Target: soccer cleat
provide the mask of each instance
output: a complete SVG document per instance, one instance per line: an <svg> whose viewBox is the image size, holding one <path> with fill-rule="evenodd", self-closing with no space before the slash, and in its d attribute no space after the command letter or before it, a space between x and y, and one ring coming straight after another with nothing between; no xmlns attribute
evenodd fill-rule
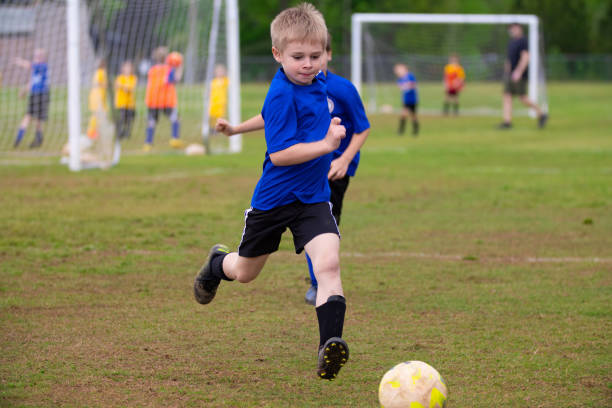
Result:
<svg viewBox="0 0 612 408"><path fill-rule="evenodd" d="M305 302L310 305L314 306L316 305L317 287L313 286L310 286L305 295Z"/></svg>
<svg viewBox="0 0 612 408"><path fill-rule="evenodd" d="M512 128L512 124L509 122L501 122L503 123L499 124L497 128L501 130L507 130Z"/></svg>
<svg viewBox="0 0 612 408"><path fill-rule="evenodd" d="M540 129L544 128L547 122L548 118L548 114L544 113L538 117L538 126Z"/></svg>
<svg viewBox="0 0 612 408"><path fill-rule="evenodd" d="M194 295L197 302L201 304L207 304L211 302L215 296L218 287L220 283L220 279L212 274L211 265L213 259L215 255L226 254L230 252L229 248L226 246L221 244L217 244L212 247L204 264L195 279L194 286Z"/></svg>
<svg viewBox="0 0 612 408"><path fill-rule="evenodd" d="M171 140L170 138L169 145L173 148L178 149L183 148L185 147L185 143L181 140L176 138L172 138Z"/></svg>
<svg viewBox="0 0 612 408"><path fill-rule="evenodd" d="M145 143L143 146L143 152L147 153L151 152L153 147L152 144L148 143Z"/></svg>
<svg viewBox="0 0 612 408"><path fill-rule="evenodd" d="M36 137L31 143L29 146L30 150L31 149L37 148L41 146L43 142L43 138L41 137Z"/></svg>
<svg viewBox="0 0 612 408"><path fill-rule="evenodd" d="M332 337L320 348L318 358L318 366L317 375L322 379L330 380L331 381L335 379L342 366L345 365L349 358L349 351L347 343L342 339L338 337Z"/></svg>

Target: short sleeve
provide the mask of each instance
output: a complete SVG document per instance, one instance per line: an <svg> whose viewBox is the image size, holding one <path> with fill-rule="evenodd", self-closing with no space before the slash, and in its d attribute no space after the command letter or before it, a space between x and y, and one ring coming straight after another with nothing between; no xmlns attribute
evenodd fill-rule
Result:
<svg viewBox="0 0 612 408"><path fill-rule="evenodd" d="M267 146L267 150L269 154L283 150L300 142L297 138L297 113L291 96L283 92L277 92L267 97L262 110L262 114L265 124L265 137Z"/></svg>
<svg viewBox="0 0 612 408"><path fill-rule="evenodd" d="M345 88L345 96L346 105L345 107L346 113L353 125L354 131L356 133L360 133L371 127L366 115L364 107L360 96L357 90L353 84L349 82Z"/></svg>
<svg viewBox="0 0 612 408"><path fill-rule="evenodd" d="M520 42L519 47L518 46L519 55L524 51L528 51L528 44L527 39L523 37Z"/></svg>

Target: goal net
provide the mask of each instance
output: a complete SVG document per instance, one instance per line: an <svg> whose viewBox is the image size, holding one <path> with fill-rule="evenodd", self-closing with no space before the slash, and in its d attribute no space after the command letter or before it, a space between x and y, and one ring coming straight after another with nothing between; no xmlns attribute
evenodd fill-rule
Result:
<svg viewBox="0 0 612 408"><path fill-rule="evenodd" d="M416 78L419 98L419 111L428 114L442 114L445 99L444 70L451 56L456 56L465 73L465 81L459 97L460 111L465 114L476 115L500 115L506 53L509 40L508 25L516 22L523 26L530 53L527 84L529 98L547 110L545 71L543 65L543 51L538 17L529 15L420 14L365 14L353 14L352 23L352 81L359 88L369 112L391 112L399 109L401 100L394 73L394 65L400 63L407 65ZM515 113L527 115L528 111L521 106Z"/></svg>
<svg viewBox="0 0 612 408"><path fill-rule="evenodd" d="M240 86L237 0L7 0L0 4L0 156L6 161L38 161L44 156L55 158L62 155L73 169L110 166L118 161L120 152L137 153L142 151L167 152L195 143L207 146L210 153L241 151L241 136L222 137L210 131L217 116L228 117L234 124L240 121ZM152 70L156 65L164 65L167 69Z"/></svg>

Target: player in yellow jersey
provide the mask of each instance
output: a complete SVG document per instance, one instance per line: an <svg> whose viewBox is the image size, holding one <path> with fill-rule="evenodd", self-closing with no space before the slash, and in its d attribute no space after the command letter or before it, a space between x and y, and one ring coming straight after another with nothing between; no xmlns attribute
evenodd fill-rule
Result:
<svg viewBox="0 0 612 408"><path fill-rule="evenodd" d="M452 53L449 57L448 63L444 68L445 99L443 110L444 115L449 115L450 106L452 103L454 114L457 115L459 110L459 102L458 100L459 94L464 85L465 77L465 72L462 66L460 65L458 56Z"/></svg>
<svg viewBox="0 0 612 408"><path fill-rule="evenodd" d="M94 73L92 80L92 86L89 95L89 110L91 114L87 131L87 135L90 139L94 140L98 138L98 122L97 115L108 113L108 108L106 94L107 83L108 84L105 59L101 59L98 64L98 67Z"/></svg>
<svg viewBox="0 0 612 408"><path fill-rule="evenodd" d="M215 76L211 83L210 103L209 112L211 133L213 132L217 120L226 116L227 106L227 97L229 82L225 66L220 64L215 67Z"/></svg>
<svg viewBox="0 0 612 408"><path fill-rule="evenodd" d="M127 59L122 65L120 75L116 77L115 86L115 105L118 115L117 132L119 139L130 138L132 127L135 116L135 88L137 84L137 77L134 73L133 63Z"/></svg>

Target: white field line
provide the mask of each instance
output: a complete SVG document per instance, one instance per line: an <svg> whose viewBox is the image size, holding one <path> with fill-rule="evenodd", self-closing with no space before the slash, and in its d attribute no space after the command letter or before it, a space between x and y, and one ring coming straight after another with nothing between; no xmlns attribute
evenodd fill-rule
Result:
<svg viewBox="0 0 612 408"><path fill-rule="evenodd" d="M404 252L400 251L390 252L371 253L369 254L357 252L341 252L341 256L358 258L367 257L396 257L419 258L440 260L457 261L468 260L500 262L525 263L612 263L612 258L604 257L513 257L485 257L475 256L475 259L471 259L473 256L466 256L449 254L410 252Z"/></svg>

